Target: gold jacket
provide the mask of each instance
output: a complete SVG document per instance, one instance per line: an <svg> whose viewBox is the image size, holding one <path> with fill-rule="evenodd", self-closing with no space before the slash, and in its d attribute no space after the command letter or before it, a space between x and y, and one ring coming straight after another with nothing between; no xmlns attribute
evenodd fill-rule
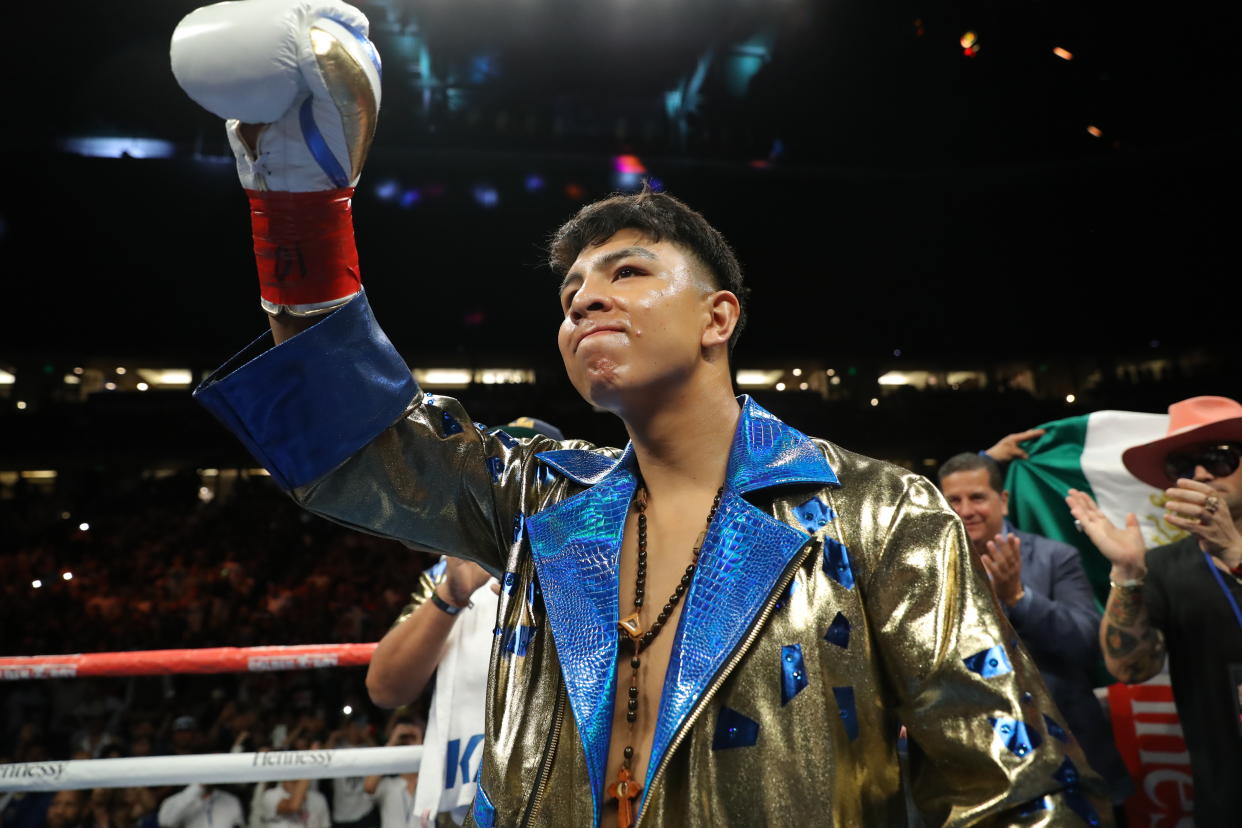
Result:
<svg viewBox="0 0 1242 828"><path fill-rule="evenodd" d="M906 793L897 755L899 726L909 731L912 799L928 825L1111 825L1111 808L1023 646L996 603L958 519L928 479L802 434L744 397L721 504L701 551L674 640L638 817L641 826L906 825ZM618 661L618 558L624 522L637 484L633 453L571 441L487 435L454 399L421 392L361 298L276 349L261 339L206 380L195 395L239 436L300 505L329 519L430 551L472 558L501 578L502 591L491 657L484 757L472 823L481 826L586 826L599 824Z"/></svg>

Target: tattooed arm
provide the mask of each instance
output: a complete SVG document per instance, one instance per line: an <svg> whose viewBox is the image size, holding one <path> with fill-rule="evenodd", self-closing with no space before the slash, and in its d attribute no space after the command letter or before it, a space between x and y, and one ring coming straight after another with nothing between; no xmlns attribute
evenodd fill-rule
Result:
<svg viewBox="0 0 1242 828"><path fill-rule="evenodd" d="M1151 624L1147 608L1144 603L1142 587L1116 586L1111 589L1100 629L1100 643L1107 668L1112 675L1125 683L1140 683L1156 675L1163 666L1166 652L1163 634ZM1125 577L1114 568L1114 578Z"/></svg>

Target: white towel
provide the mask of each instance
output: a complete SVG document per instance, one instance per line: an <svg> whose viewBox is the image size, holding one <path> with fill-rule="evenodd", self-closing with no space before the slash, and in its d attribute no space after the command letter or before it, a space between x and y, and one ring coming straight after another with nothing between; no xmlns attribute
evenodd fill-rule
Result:
<svg viewBox="0 0 1242 828"><path fill-rule="evenodd" d="M471 596L472 606L460 614L447 640L443 657L438 665L415 797L415 809L424 827L433 826L437 813L448 812L459 826L464 822L476 793L476 776L482 760L486 685L498 603L492 579Z"/></svg>

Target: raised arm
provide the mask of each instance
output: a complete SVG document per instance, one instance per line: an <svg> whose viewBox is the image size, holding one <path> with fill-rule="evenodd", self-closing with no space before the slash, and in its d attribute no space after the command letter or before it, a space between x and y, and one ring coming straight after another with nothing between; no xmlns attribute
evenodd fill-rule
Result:
<svg viewBox="0 0 1242 828"><path fill-rule="evenodd" d="M424 573L411 604L380 642L372 656L366 678L366 685L372 702L382 708L394 708L412 703L421 695L443 655L446 643L460 613L468 607L472 595L490 579L490 575L480 567L465 560L449 559L445 562L443 578L437 581ZM432 597L433 593L450 608L459 611L454 614L436 604Z"/></svg>
<svg viewBox="0 0 1242 828"><path fill-rule="evenodd" d="M456 400L424 394L376 321L362 288L353 233L351 200L375 126L379 105L379 56L367 37L368 21L360 11L338 0L248 0L212 4L187 15L173 35L171 53L174 75L193 100L224 119L240 180L249 196L261 305L269 315L271 334L260 337L201 384L194 394L302 506L334 521L430 551L472 558L494 574L502 569L514 537L514 521L533 510L526 501L539 495L531 444L482 433ZM550 441L538 441L544 450L560 447Z"/></svg>
<svg viewBox="0 0 1242 828"><path fill-rule="evenodd" d="M1129 683L1143 682L1159 673L1164 663L1166 650L1162 633L1152 625L1144 599L1143 581L1146 574L1146 549L1137 518L1133 513L1128 514L1125 528L1115 526L1100 510L1089 494L1071 488L1066 501L1075 519L1097 548L1113 565L1110 576L1111 587L1099 633L1100 643L1107 669L1119 680Z"/></svg>

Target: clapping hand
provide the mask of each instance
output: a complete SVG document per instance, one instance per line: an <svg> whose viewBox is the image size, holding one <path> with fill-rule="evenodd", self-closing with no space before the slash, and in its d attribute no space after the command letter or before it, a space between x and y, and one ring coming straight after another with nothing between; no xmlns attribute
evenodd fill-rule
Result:
<svg viewBox="0 0 1242 828"><path fill-rule="evenodd" d="M1023 597L1024 592L1021 580L1021 542L1016 534L999 534L986 543L987 552L980 555L980 559L991 580L993 590L999 600L1007 606L1012 607Z"/></svg>
<svg viewBox="0 0 1242 828"><path fill-rule="evenodd" d="M1123 578L1141 577L1145 570L1145 543L1137 517L1134 513L1127 514L1125 527L1117 527L1104 515L1089 494L1071 488L1065 500L1077 524L1101 553L1108 559Z"/></svg>

